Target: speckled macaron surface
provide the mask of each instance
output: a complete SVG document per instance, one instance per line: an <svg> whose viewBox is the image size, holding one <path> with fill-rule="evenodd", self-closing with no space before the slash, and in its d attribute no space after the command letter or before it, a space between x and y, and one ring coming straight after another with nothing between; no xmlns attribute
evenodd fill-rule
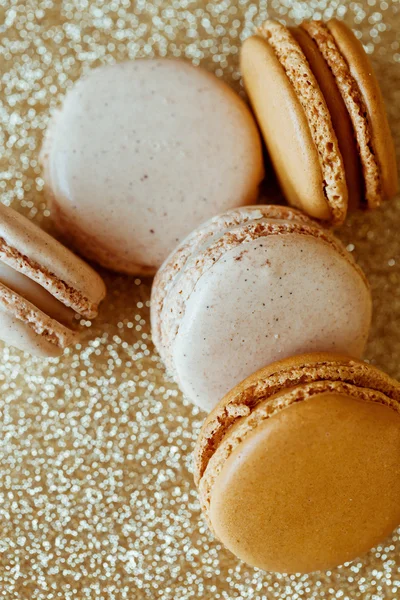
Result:
<svg viewBox="0 0 400 600"><path fill-rule="evenodd" d="M93 319L97 314L98 308L106 293L105 286L101 278L92 268L57 241L30 221L12 209L0 204L0 339L13 346L39 356L56 356L62 353L64 348L76 341L78 337L76 314Z"/></svg>
<svg viewBox="0 0 400 600"><path fill-rule="evenodd" d="M251 565L268 571L302 573L329 569L359 556L384 539L400 522L400 385L372 366L344 356L318 353L299 356L276 363L255 373L231 391L207 418L200 434L195 452L195 475L205 516L216 537L237 556Z"/></svg>
<svg viewBox="0 0 400 600"><path fill-rule="evenodd" d="M256 369L281 358L306 351L338 351L358 357L362 354L368 334L371 316L371 297L366 279L351 256L334 236L297 211L285 207L261 205L234 210L214 218L193 232L171 255L157 274L152 291L152 337L168 369L186 396L205 410L210 410L233 387Z"/></svg>
<svg viewBox="0 0 400 600"><path fill-rule="evenodd" d="M153 275L169 253L193 228L214 215L229 209L254 202L263 173L263 162L259 134L250 111L242 99L224 83L206 71L181 60L161 59L135 60L98 68L77 83L67 95L61 109L55 114L42 150L46 187L55 223L66 238L84 255L110 269L134 274Z"/></svg>
<svg viewBox="0 0 400 600"><path fill-rule="evenodd" d="M300 207L311 216L339 224L343 222L348 210L360 206L374 208L397 192L397 167L394 147L379 86L363 47L346 25L335 19L325 24L319 21L305 22L299 27L289 28L276 21L266 21L243 45L241 52L241 68L246 88L283 190L290 204Z"/></svg>

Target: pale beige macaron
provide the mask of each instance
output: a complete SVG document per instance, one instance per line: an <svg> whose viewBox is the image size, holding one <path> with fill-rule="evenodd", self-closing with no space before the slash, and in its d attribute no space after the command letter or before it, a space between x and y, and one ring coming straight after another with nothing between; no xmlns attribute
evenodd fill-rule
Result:
<svg viewBox="0 0 400 600"><path fill-rule="evenodd" d="M325 24L318 21L303 23L300 27L289 28L277 22L267 21L243 45L241 53L241 68L246 88L283 190L290 204L300 207L312 216L339 224L344 221L348 210L363 205L375 209L383 200L393 196L397 189L397 171L394 147L379 86L367 56L361 44L350 30L341 22L334 19Z"/></svg>
<svg viewBox="0 0 400 600"><path fill-rule="evenodd" d="M213 534L235 555L251 565L267 571L301 573L330 569L358 557L386 538L400 522L400 385L376 368L352 358L329 353L316 353L285 359L258 371L231 390L206 419L195 449L195 479L199 489L202 508Z"/></svg>
<svg viewBox="0 0 400 600"><path fill-rule="evenodd" d="M66 347L78 340L76 313L91 320L97 315L98 307L106 292L103 280L92 268L57 241L26 218L12 209L0 204L0 339L6 343L39 356L56 356L61 354Z"/></svg>
<svg viewBox="0 0 400 600"><path fill-rule="evenodd" d="M368 282L352 256L332 234L295 209L270 204L240 208L217 216L202 225L177 247L158 272L153 285L151 303L151 319L153 340L167 368L187 398L207 411L236 384L258 368L280 358L307 351L341 351L359 358L364 350L371 320L371 300Z"/></svg>
<svg viewBox="0 0 400 600"><path fill-rule="evenodd" d="M261 139L254 119L246 103L224 82L202 68L195 68L188 61L156 58L130 61L96 68L77 82L67 94L61 107L53 116L41 153L47 194L55 224L69 242L83 255L112 270L145 276L153 275L174 247L200 223L223 211L255 202L264 172Z"/></svg>

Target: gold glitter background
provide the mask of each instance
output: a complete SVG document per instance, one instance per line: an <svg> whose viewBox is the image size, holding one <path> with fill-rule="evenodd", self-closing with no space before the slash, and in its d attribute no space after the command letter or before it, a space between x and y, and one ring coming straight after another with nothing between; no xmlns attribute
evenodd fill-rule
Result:
<svg viewBox="0 0 400 600"><path fill-rule="evenodd" d="M211 537L201 516L191 473L191 451L204 415L184 401L165 374L149 338L149 294L151 282L103 273L110 291L97 321L86 329L83 342L60 359L39 360L9 348L0 348L0 597L8 600L61 599L266 599L363 598L372 600L400 598L400 531L361 560L327 573L301 577L266 574L238 562ZM399 2L371 0L360 2L321 1L299 2L292 1L212 0L136 0L0 0L0 178L1 200L51 230L50 215L46 209L38 153L51 110L58 105L67 89L82 73L95 66L136 57L166 55L185 58L212 71L241 91L238 57L240 43L267 15L289 21L338 16L354 28L370 54L382 86L398 148L400 143L400 33ZM400 198L374 213L354 215L339 233L366 271L372 286L376 314L366 357L400 378Z"/></svg>

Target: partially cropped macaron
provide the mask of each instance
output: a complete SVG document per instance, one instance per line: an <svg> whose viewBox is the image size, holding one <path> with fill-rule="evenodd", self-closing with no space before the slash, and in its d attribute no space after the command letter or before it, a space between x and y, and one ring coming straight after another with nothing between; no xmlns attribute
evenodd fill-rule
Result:
<svg viewBox="0 0 400 600"><path fill-rule="evenodd" d="M234 207L254 203L264 174L261 141L255 121L247 105L229 86L209 72L181 60L161 59L138 59L93 70L76 84L67 94L61 107L52 118L41 154L47 193L55 224L66 239L83 255L111 270L140 275L153 275L171 251L193 228L214 215Z"/></svg>
<svg viewBox="0 0 400 600"><path fill-rule="evenodd" d="M244 41L241 53L241 69L247 91L283 191L289 203L302 209L311 216L337 224L343 223L349 209L361 206L374 208L396 193L398 180L395 151L379 86L368 58L361 44L344 23L334 19L324 23L319 21L305 22L301 26L291 28L274 21L266 21L253 36Z"/></svg>
<svg viewBox="0 0 400 600"><path fill-rule="evenodd" d="M233 210L213 218L194 231L167 259L154 280L151 302L151 319L153 340L165 364L187 398L205 410L210 410L235 385L257 369L276 360L298 353L312 351L337 351L360 357L364 349L369 331L371 315L371 299L368 283L352 256L332 234L295 209L280 206L260 205Z"/></svg>
<svg viewBox="0 0 400 600"><path fill-rule="evenodd" d="M319 353L299 356L275 363L255 373L231 390L206 419L195 448L195 479L198 486L202 508L213 534L235 555L249 564L267 571L294 573L305 573L329 569L358 557L386 538L400 522L400 385L378 369L349 357Z"/></svg>
<svg viewBox="0 0 400 600"><path fill-rule="evenodd" d="M105 286L100 276L88 265L60 243L22 215L10 208L0 204L0 339L8 344L38 356L48 357L60 355L66 347L78 340L78 324L75 314L92 320L97 314L99 305L106 293Z"/></svg>

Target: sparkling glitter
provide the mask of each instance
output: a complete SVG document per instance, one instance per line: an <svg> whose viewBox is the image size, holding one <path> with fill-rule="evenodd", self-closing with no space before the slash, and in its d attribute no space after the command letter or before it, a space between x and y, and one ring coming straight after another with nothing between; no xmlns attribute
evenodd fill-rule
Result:
<svg viewBox="0 0 400 600"><path fill-rule="evenodd" d="M105 273L110 294L96 323L84 322L85 339L61 359L37 360L9 348L1 349L0 376L0 526L0 597L8 600L221 599L390 599L400 598L400 544L399 531L363 559L324 574L291 576L264 574L235 560L209 533L200 513L191 473L191 453L203 415L184 401L165 373L149 339L149 282ZM321 0L303 1L201 0L0 0L1 93L0 98L0 188L3 200L50 230L50 217L42 195L43 179L36 159L49 116L74 81L87 70L101 64L147 56L181 56L216 73L242 94L237 52L241 43L267 15L294 22L307 18L343 17L354 29L377 67L396 140L400 143L399 94L400 3L393 1L346 2ZM338 233L369 275L374 299L374 323L366 358L400 378L400 199L373 213L356 213Z"/></svg>

